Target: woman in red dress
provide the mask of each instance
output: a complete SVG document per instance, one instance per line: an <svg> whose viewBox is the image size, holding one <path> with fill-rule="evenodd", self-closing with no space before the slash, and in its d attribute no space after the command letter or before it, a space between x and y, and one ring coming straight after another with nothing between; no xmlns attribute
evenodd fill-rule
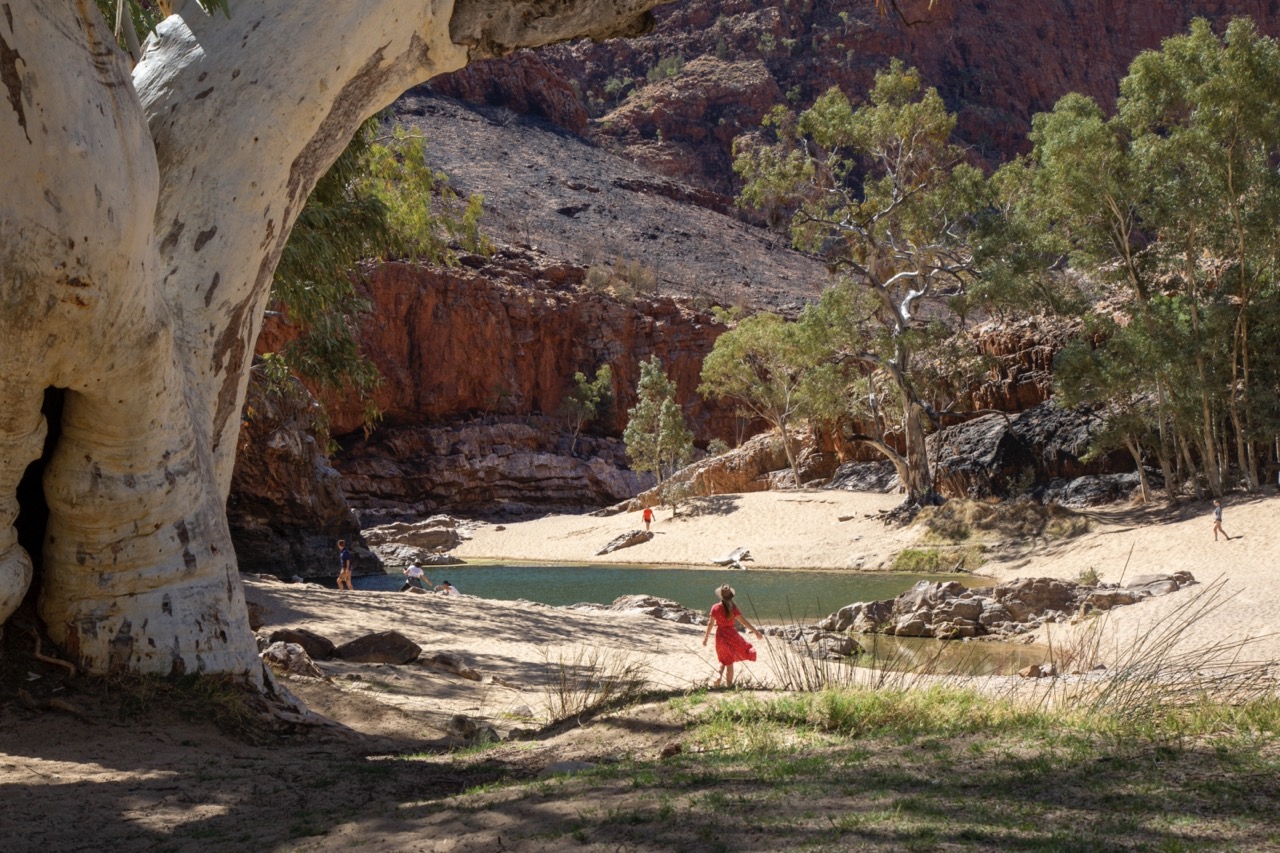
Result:
<svg viewBox="0 0 1280 853"><path fill-rule="evenodd" d="M739 621L759 639L763 639L761 633L752 626L733 602L736 592L727 583L716 590L721 601L711 607L709 620L703 642L705 647L714 626L716 634L716 653L721 664L720 675L714 684L718 686L723 677L727 687L732 687L734 682L734 664L738 661L756 661L757 654L753 646L744 639L738 631L735 623Z"/></svg>

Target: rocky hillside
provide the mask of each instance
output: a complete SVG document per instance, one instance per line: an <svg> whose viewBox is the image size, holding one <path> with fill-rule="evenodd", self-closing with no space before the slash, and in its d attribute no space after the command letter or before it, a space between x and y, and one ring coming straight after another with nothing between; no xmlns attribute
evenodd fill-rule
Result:
<svg viewBox="0 0 1280 853"><path fill-rule="evenodd" d="M541 117L574 134L584 136L654 172L730 196L735 189L730 167L730 140L756 125L766 110L779 104L802 108L833 84L854 95L867 89L876 71L896 57L917 68L959 117L958 136L989 166L1023 150L1032 114L1047 110L1068 91L1084 92L1108 106L1114 102L1117 84L1134 57L1203 16L1223 26L1232 16L1250 16L1269 34L1280 32L1275 0L1151 0L1137 4L1104 0L1026 0L1017 4L982 0L899 0L904 19L878 13L872 0L685 0L654 10L659 24L650 35L636 39L574 44L476 64L429 84L436 91Z"/></svg>
<svg viewBox="0 0 1280 853"><path fill-rule="evenodd" d="M462 193L484 195L484 230L499 244L546 255L551 261L624 273L642 295L682 295L698 299L702 304L745 305L794 314L825 287L830 277L823 263L789 249L773 234L735 219L731 201L679 177L667 177L542 120L501 107L472 106L419 89L406 94L392 108L397 120L425 136L430 164L449 175L451 186Z"/></svg>

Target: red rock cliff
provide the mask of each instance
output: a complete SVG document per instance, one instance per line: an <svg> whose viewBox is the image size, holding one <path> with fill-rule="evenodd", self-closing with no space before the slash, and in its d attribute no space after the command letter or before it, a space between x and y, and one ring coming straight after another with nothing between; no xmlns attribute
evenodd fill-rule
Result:
<svg viewBox="0 0 1280 853"><path fill-rule="evenodd" d="M679 398L700 442L717 437L731 441L740 425L730 406L705 402L696 394L703 360L724 328L709 314L671 298L623 300L582 288L583 268L543 262L530 256L507 253L478 270L466 266L449 269L399 263L382 264L368 273L365 286L373 310L363 319L362 344L386 380L374 397L387 427L447 422L478 415L555 415L569 389L568 379L578 370L590 375L603 363L611 366L617 405L608 431L620 432L628 409L634 405L640 362L656 354L677 384ZM360 430L362 405L321 393L336 436ZM282 322L271 320L259 340L259 353L277 349L290 332Z"/></svg>
<svg viewBox="0 0 1280 853"><path fill-rule="evenodd" d="M688 0L656 9L657 29L644 38L562 46L540 52L536 63L521 56L472 65L459 77L438 78L431 87L458 98L478 98L543 116L576 133L582 132L582 110L593 117L588 134L657 171L730 193L735 182L728 168L730 139L755 125L763 111L780 102L801 109L833 84L854 96L868 88L875 73L895 57L920 69L927 85L935 86L958 117L958 136L990 165L1025 149L1031 115L1049 109L1066 92L1081 91L1109 107L1117 95L1117 84L1137 54L1186 29L1194 17L1206 17L1220 27L1235 16L1251 16L1265 33L1280 33L1274 0L1151 0L1139 3L1108 0L1027 0L1017 3L963 0L899 0L909 27L895 15L878 15L872 2L838 3L795 0ZM578 93L581 111L563 102L566 90Z"/></svg>

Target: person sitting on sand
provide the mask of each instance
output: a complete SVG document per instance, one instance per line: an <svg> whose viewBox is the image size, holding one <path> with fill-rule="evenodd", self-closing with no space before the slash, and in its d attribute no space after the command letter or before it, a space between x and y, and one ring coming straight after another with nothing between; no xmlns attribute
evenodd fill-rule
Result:
<svg viewBox="0 0 1280 853"><path fill-rule="evenodd" d="M431 590L431 581L426 577L423 569L415 564L403 569L403 573L406 575L406 581L400 589L401 592L407 591L413 589L423 592L427 592Z"/></svg>
<svg viewBox="0 0 1280 853"><path fill-rule="evenodd" d="M461 595L460 591L447 580L443 580L441 585L440 585L435 588L437 592L450 596L459 596Z"/></svg>
<svg viewBox="0 0 1280 853"><path fill-rule="evenodd" d="M761 633L752 626L733 602L736 591L726 583L715 590L721 601L711 607L710 617L703 641L704 647L715 627L717 657L721 664L720 673L715 682L717 687L723 678L727 687L734 687L734 664L739 661L756 661L757 654L753 646L744 639L735 627L738 620L759 639L763 639Z"/></svg>
<svg viewBox="0 0 1280 853"><path fill-rule="evenodd" d="M1214 540L1218 542L1218 534L1221 533L1228 542L1231 537L1226 533L1222 526L1222 506L1220 500L1214 500L1214 507L1213 514L1214 522L1213 526Z"/></svg>

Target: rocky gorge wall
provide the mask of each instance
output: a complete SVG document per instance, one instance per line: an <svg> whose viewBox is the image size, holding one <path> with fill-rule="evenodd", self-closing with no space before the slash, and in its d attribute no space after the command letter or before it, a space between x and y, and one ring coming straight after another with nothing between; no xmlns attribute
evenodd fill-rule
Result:
<svg viewBox="0 0 1280 853"><path fill-rule="evenodd" d="M574 133L583 134L656 172L733 195L730 142L777 104L802 109L833 84L854 96L868 89L876 72L896 57L921 70L926 85L937 87L949 108L958 114L957 136L988 166L1025 151L1030 119L1069 92L1083 92L1109 109L1117 96L1117 84L1140 51L1158 48L1163 38L1185 31L1195 17L1206 17L1220 28L1235 16L1250 16L1268 35L1280 32L1275 0L1152 0L1136 4L1103 0L1027 0L1018 4L965 0L899 0L902 17L878 13L873 2L837 3L797 0L684 0L655 10L654 32L639 39L574 44L477 63L431 82L433 90L478 103L500 104L544 118Z"/></svg>
<svg viewBox="0 0 1280 853"><path fill-rule="evenodd" d="M717 437L731 441L741 426L730 405L700 399L696 393L703 360L724 327L707 312L671 297L622 299L583 287L584 267L551 262L533 253L507 252L482 265L475 257L457 269L391 262L368 270L364 290L373 308L362 320L361 345L385 379L372 398L383 414L383 430L483 416L555 416L571 387L571 378L578 370L590 376L603 364L612 367L615 404L604 430L619 433L625 422L625 411L634 405L640 362L657 355L674 381L687 418L700 444ZM359 432L363 417L363 404L320 391L317 395L325 405L336 437ZM277 350L292 333L287 324L274 317L260 337L258 352Z"/></svg>
<svg viewBox="0 0 1280 853"><path fill-rule="evenodd" d="M489 515L572 510L615 503L651 485L651 477L630 472L619 436L634 402L640 362L656 354L678 387L678 396L699 444L717 438L734 443L753 431L729 405L697 396L702 362L724 327L708 313L675 298L621 298L583 286L584 267L551 262L536 253L508 250L485 262L473 257L454 269L392 262L367 269L362 286L372 308L362 321L361 346L385 379L373 398L384 420L368 436L363 431L363 403L316 389L340 448L332 460L360 526L416 518L437 512ZM611 366L615 401L607 417L580 436L575 446L565 420L557 416L576 370L591 376L603 364ZM246 421L246 440L256 448L244 456L232 508L258 507L258 494L273 491L288 506L287 470L304 477L303 467L268 465L258 444L280 440L259 434L254 421ZM280 317L271 317L258 343L259 353L276 351L295 333ZM247 516L238 528L261 539L261 523ZM290 546L282 540L268 549L277 560ZM309 495L315 486L298 485L295 491ZM333 526L317 514L320 529Z"/></svg>

